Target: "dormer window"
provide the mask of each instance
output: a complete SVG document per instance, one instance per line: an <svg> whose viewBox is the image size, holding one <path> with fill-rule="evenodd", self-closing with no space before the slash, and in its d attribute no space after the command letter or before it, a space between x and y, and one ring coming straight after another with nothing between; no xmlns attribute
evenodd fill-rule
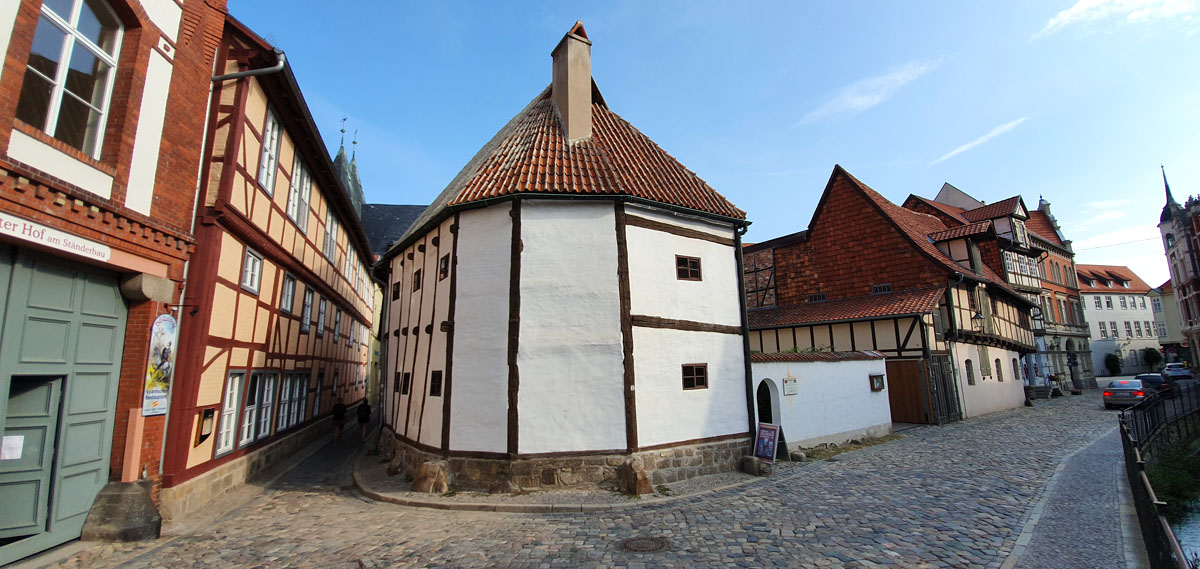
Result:
<svg viewBox="0 0 1200 569"><path fill-rule="evenodd" d="M872 286L871 291L872 294L883 294L892 292L892 287L891 283L883 283L881 284L877 284Z"/></svg>
<svg viewBox="0 0 1200 569"><path fill-rule="evenodd" d="M108 108L113 88L122 28L114 13L106 4L98 0L60 0L43 3L17 104L16 117L93 158L99 157Z"/></svg>

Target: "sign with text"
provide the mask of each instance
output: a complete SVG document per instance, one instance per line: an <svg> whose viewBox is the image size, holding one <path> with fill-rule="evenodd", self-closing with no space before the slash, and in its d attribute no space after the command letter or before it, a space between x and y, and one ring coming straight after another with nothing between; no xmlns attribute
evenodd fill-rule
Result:
<svg viewBox="0 0 1200 569"><path fill-rule="evenodd" d="M175 356L174 346L177 335L177 325L175 320L170 314L164 314L157 317L152 327L150 342L150 349L145 380L142 416L166 415L169 404L169 394Z"/></svg>
<svg viewBox="0 0 1200 569"><path fill-rule="evenodd" d="M103 262L108 262L111 257L111 249L106 245L24 219L5 212L0 212L0 234L6 235L37 244Z"/></svg>
<svg viewBox="0 0 1200 569"><path fill-rule="evenodd" d="M772 465L775 461L779 436L779 426L771 424L759 423L754 448L754 456L759 459Z"/></svg>

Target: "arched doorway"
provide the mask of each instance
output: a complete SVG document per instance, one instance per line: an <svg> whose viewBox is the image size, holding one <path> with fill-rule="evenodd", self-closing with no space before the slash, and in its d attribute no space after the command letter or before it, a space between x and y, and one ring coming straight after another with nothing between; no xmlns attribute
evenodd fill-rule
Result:
<svg viewBox="0 0 1200 569"><path fill-rule="evenodd" d="M758 422L780 425L779 399L778 389L773 380L766 378L760 382L756 392L756 406L758 418Z"/></svg>

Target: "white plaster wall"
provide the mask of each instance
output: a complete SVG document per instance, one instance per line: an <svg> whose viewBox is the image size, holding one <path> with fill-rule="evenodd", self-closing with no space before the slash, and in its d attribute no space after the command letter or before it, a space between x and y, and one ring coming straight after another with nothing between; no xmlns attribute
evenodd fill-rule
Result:
<svg viewBox="0 0 1200 569"><path fill-rule="evenodd" d="M426 383L431 381L433 372L442 371L442 390L439 396L432 396L427 388L421 419L418 441L429 446L438 447L442 446L442 423L447 382L446 354L448 334L441 330L440 324L448 319L451 276L439 280L438 268L441 257L451 252L455 235L449 231L453 221L452 217L443 221L434 235L438 235L438 246L434 247L430 242L426 252L428 272L424 284L433 294L431 301L432 314L422 320L432 326L432 333L426 335L422 326L422 336L430 345Z"/></svg>
<svg viewBox="0 0 1200 569"><path fill-rule="evenodd" d="M519 431L519 453L622 449L626 448L622 342L614 207L609 203L538 201L522 202L521 233L521 300L519 353L520 389L518 397Z"/></svg>
<svg viewBox="0 0 1200 569"><path fill-rule="evenodd" d="M873 392L870 388L869 375L886 373L885 359L833 362L765 362L752 364L755 393L764 380L773 381L778 390L780 415L775 422L781 425L790 448L809 447L828 442L840 444L851 439L869 436L882 436L891 433L891 417L885 376L885 390ZM783 379L789 374L797 379L797 395L783 395Z"/></svg>
<svg viewBox="0 0 1200 569"><path fill-rule="evenodd" d="M1139 356L1139 365L1131 365L1128 355L1129 350L1142 350L1147 347L1153 347L1161 350L1157 336L1153 332L1149 333L1144 329L1146 320L1154 324L1153 304L1148 295L1131 293L1126 289L1115 287L1110 292L1081 294L1081 301L1084 306L1085 319L1088 324L1093 364L1093 369L1097 376L1107 376L1108 372L1103 360L1106 354L1119 351L1123 362L1122 375L1152 371L1147 366L1143 365ZM1124 323L1129 321L1132 327L1134 321L1142 323L1142 336L1129 337L1125 332ZM1109 338L1101 338L1099 334L1099 322L1104 322L1109 334ZM1111 322L1116 322L1120 335L1116 340L1111 337ZM1120 299L1123 295L1126 299L1128 308L1122 309L1120 305ZM1113 309L1107 309L1106 297L1112 297ZM1101 300L1102 309L1095 308L1095 300L1098 296ZM1130 296L1136 300L1132 307L1128 304ZM1147 307L1141 307L1144 300Z"/></svg>
<svg viewBox="0 0 1200 569"><path fill-rule="evenodd" d="M7 153L10 157L46 172L60 179L106 199L110 198L113 180L111 176L80 161L72 156L19 131L13 129Z"/></svg>
<svg viewBox="0 0 1200 569"><path fill-rule="evenodd" d="M626 231L629 263L632 314L735 326L741 326L736 261L733 247L635 226L628 226ZM701 281L678 280L676 270L676 255L701 258ZM699 229L697 222L686 223L682 220L660 216L662 221L690 229ZM630 209L628 214L650 217L640 210ZM725 237L733 238L733 229L726 229Z"/></svg>
<svg viewBox="0 0 1200 569"><path fill-rule="evenodd" d="M960 395L963 405L964 418L970 418L1019 407L1024 404L1024 383L1014 376L1011 363L1012 359L1021 357L1017 352L988 346L988 357L993 360L999 357L1003 370L1004 382L997 381L994 360L992 364L992 374L985 379L980 372L980 360L979 346L974 344L958 343L954 345L954 361ZM968 385L965 370L965 362L968 358L973 362L975 385Z"/></svg>
<svg viewBox="0 0 1200 569"><path fill-rule="evenodd" d="M9 44L12 37L12 32L15 25L16 16L21 3L17 1L9 1L7 2L0 2L0 45L4 46L4 52L7 53ZM3 80L3 66L0 66L0 80Z"/></svg>
<svg viewBox="0 0 1200 569"><path fill-rule="evenodd" d="M454 387L451 412L450 445L451 450L507 452L508 367L507 363L511 227L510 204L503 203L495 206L461 212L460 219L458 253L453 373Z"/></svg>
<svg viewBox="0 0 1200 569"><path fill-rule="evenodd" d="M136 132L125 204L129 208L145 215L151 215L152 203L167 102L173 67L170 61L165 58L157 51L151 50L149 57Z"/></svg>
<svg viewBox="0 0 1200 569"><path fill-rule="evenodd" d="M180 23L182 8L173 0L141 0L141 4L152 22L173 42L175 42Z"/></svg>
<svg viewBox="0 0 1200 569"><path fill-rule="evenodd" d="M431 240L437 231L430 231L417 243L424 246L424 252L418 247L414 252L414 259L411 266L406 266L409 276L417 269L421 269L421 288L414 293L414 310L410 318L410 341L415 341L412 365L406 369L412 369L413 376L412 391L413 403L409 406L408 429L405 436L418 441L421 435L422 419L428 403L429 372L434 362L431 351L432 347L432 334L426 332L426 326L430 325L433 311L435 290L433 273L436 269L436 256L431 249Z"/></svg>
<svg viewBox="0 0 1200 569"><path fill-rule="evenodd" d="M633 331L637 419L639 444L644 447L695 439L747 432L749 423L746 398L746 382L741 335L635 327ZM708 363L708 389L684 390L682 386L682 364Z"/></svg>
<svg viewBox="0 0 1200 569"><path fill-rule="evenodd" d="M403 282L400 282L401 297L393 301L391 282L397 282L402 274L400 266L401 256L391 258L389 265L392 277L384 292L384 301L387 305L387 321L384 327L384 338L387 343L387 360L384 370L384 410L386 423L399 430L395 408L399 399L399 394L395 380L396 372L401 372L400 363L403 350L403 336L394 335L394 331L399 329L402 315L406 307L405 300ZM317 314L318 306L314 306L314 319Z"/></svg>

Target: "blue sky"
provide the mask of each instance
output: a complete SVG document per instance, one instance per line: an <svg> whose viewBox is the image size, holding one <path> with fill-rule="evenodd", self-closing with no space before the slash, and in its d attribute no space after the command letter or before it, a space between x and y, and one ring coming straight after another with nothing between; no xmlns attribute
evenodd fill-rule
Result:
<svg viewBox="0 0 1200 569"><path fill-rule="evenodd" d="M1129 265L1153 287L1169 278L1156 225L1164 200L1159 163L1164 164L1177 200L1200 192L1200 0L1046 0L886 2L451 2L228 0L231 13L286 52L327 144L336 153L342 116L347 118L347 145L357 129L359 164L369 202L422 204L430 202L487 140L550 82L552 49L577 18L583 20L592 43L593 75L610 106L742 209L753 223L746 240L760 241L805 229L835 163L898 204L911 193L932 198L945 181L988 203L1020 193L1031 209L1045 196L1082 263Z"/></svg>

